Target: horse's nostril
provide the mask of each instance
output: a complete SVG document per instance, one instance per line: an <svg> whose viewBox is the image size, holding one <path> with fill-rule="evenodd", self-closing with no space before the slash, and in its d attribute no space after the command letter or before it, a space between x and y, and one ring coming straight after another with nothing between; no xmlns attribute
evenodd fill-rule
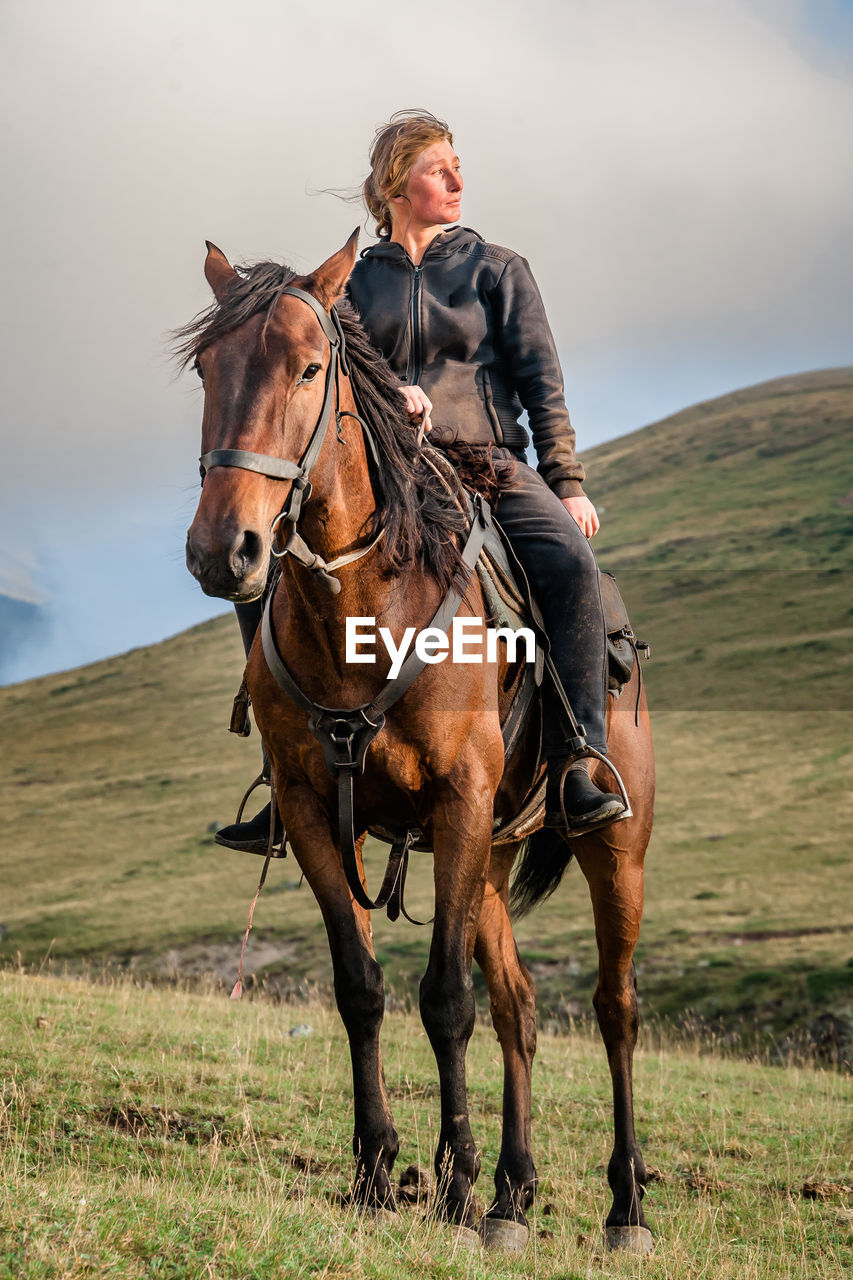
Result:
<svg viewBox="0 0 853 1280"><path fill-rule="evenodd" d="M185 548L185 558L187 566L190 572L194 574L198 565L198 558L194 549L190 535L188 534L186 539Z"/></svg>
<svg viewBox="0 0 853 1280"><path fill-rule="evenodd" d="M230 558L231 566L237 578L241 579L257 568L261 560L263 549L262 540L258 534L251 530L245 530L241 539L237 544Z"/></svg>

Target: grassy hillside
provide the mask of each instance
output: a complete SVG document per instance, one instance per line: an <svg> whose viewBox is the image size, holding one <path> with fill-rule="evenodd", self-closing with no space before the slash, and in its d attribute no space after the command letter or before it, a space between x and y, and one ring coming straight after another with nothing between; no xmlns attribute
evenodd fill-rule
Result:
<svg viewBox="0 0 853 1280"><path fill-rule="evenodd" d="M819 712L826 707L851 707L853 613L853 368L782 378L703 403L585 454L589 490L602 512L602 527L595 544L601 566L615 572L628 598L636 631L655 643L648 678L656 708L702 710L720 708Z"/></svg>
<svg viewBox="0 0 853 1280"><path fill-rule="evenodd" d="M829 1059L850 1056L853 1029L853 886L848 855L853 737L841 667L849 640L849 577L838 538L850 474L853 374L847 371L770 384L695 409L597 450L590 456L591 490L605 509L600 556L626 586L637 630L653 641L654 659L645 668L651 691L659 772L657 824L648 860L647 908L637 960L646 1020L656 1015L733 1040L756 1037L789 1048L797 1037L809 1036ZM225 731L242 662L235 624L226 617L104 663L1 690L0 867L0 957L25 963L111 961L156 974L212 972L230 985L260 860L214 847L210 830L231 819L239 796L258 766L258 737L242 742ZM518 927L519 946L535 973L544 1018L556 1028L588 1012L596 965L590 911L582 879L574 870L557 896ZM331 981L327 949L317 907L290 861L276 864L258 909L248 963L268 985L284 992ZM808 489L815 535L800 527L800 581L819 584L814 597L841 625L815 641L807 593L775 601L784 628L770 635L757 608L754 578L719 568L758 557L772 575L787 534L777 536ZM425 964L427 931L376 920L377 947L396 995L410 1000ZM416 914L430 915L430 861L418 857L412 867L410 905ZM737 519L745 544L717 554L733 535L728 504L711 497L738 487ZM734 442L750 439L749 489L744 468L733 470ZM809 455L807 428L820 412L819 465ZM667 563L681 546L684 583ZM697 647L715 659L698 663Z"/></svg>
<svg viewBox="0 0 853 1280"><path fill-rule="evenodd" d="M588 1276L738 1280L838 1280L853 1267L853 1214L849 1170L851 1087L838 1073L765 1067L672 1048L639 1048L636 1073L638 1132L652 1176L646 1210L658 1243L653 1259L605 1257L600 1244L608 1200L605 1171L612 1140L609 1081L602 1047L592 1036L541 1036L534 1076L533 1144L540 1184L524 1256L454 1254L446 1230L427 1219L424 1205L401 1207L396 1223L374 1224L339 1206L351 1175L350 1071L340 1021L323 1005L290 1008L118 984L109 987L0 974L0 1276L25 1280L115 1276L180 1280L323 1276L330 1280L421 1278L576 1280ZM414 1162L429 1167L437 1137L438 1105L435 1066L426 1038L415 1016L394 1013L385 1020L385 1072L401 1143L397 1172ZM471 1122L484 1163L478 1193L489 1196L499 1140L502 1072L493 1033L478 1026L469 1053Z"/></svg>

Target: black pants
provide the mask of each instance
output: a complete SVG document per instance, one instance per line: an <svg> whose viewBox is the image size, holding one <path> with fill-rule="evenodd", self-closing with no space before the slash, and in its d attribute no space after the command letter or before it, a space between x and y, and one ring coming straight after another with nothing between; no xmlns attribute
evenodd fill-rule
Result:
<svg viewBox="0 0 853 1280"><path fill-rule="evenodd" d="M564 505L535 470L517 458L517 472L511 487L501 492L495 512L525 572L541 610L551 645L551 654L577 720L584 726L588 744L605 753L606 639L597 565L588 541ZM546 694L544 742L546 756L561 754L565 737L553 695ZM496 458L515 456L507 450L497 449Z"/></svg>
<svg viewBox="0 0 853 1280"><path fill-rule="evenodd" d="M605 753L606 640L597 565L589 543L568 511L537 472L519 460L513 485L501 493L495 514L504 529L523 568L540 607L551 644L551 655L578 721L584 726L589 744ZM546 756L560 755L565 738L555 698L548 692L545 707L544 747ZM260 600L234 606L247 656L263 612ZM515 456L505 449L495 450L496 461Z"/></svg>
<svg viewBox="0 0 853 1280"><path fill-rule="evenodd" d="M247 658L251 649L256 632L261 622L263 613L263 602L261 598L247 603L235 603L234 605L245 653Z"/></svg>

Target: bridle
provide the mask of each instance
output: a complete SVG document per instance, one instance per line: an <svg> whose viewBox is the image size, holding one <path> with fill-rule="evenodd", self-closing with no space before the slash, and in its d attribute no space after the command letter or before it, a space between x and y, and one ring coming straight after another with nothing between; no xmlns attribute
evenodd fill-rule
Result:
<svg viewBox="0 0 853 1280"><path fill-rule="evenodd" d="M320 453L333 415L339 442L345 443L341 433L341 422L344 417L353 417L361 424L365 441L378 467L379 461L376 445L368 425L360 415L340 408L339 374L349 377L349 366L344 332L336 309L327 312L312 294L293 286L285 286L280 294L299 298L313 310L330 345L330 357L326 372L323 405L309 441L298 462L240 449L213 449L199 458L202 485L208 471L217 466L233 467L252 471L277 480L292 480L292 486L284 505L271 524L272 555L279 559L289 554L314 573L331 594L339 594L342 585L330 572L365 556L383 538L384 529L364 548L340 556L328 562L310 549L296 528L303 506L311 497L310 474ZM275 543L280 524L290 527L281 549L276 549Z"/></svg>

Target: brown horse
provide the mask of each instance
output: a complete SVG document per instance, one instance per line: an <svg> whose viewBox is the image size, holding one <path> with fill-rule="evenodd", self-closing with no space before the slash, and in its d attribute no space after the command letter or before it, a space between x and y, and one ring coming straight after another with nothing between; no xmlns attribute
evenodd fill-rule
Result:
<svg viewBox="0 0 853 1280"><path fill-rule="evenodd" d="M291 534L268 615L273 647L308 701L333 709L362 707L383 694L390 662L378 644L375 664L346 662L346 618L372 618L399 642L407 627L424 628L454 584L465 587L459 615L485 618L480 588L459 557L468 521L422 453L393 376L369 345L350 307L336 307L354 263L356 237L308 277L269 262L238 271L210 244L204 270L217 302L180 333L180 355L195 364L204 382L202 495L187 538L187 564L206 593L239 602L260 596L284 521ZM534 985L516 950L509 913L510 873L521 842L492 845L493 821L516 812L529 789L539 730L524 732L505 767L501 724L520 665L511 668L501 645L497 662L426 664L374 734L355 788L356 859L362 879L361 846L367 828L422 829L434 852L435 915L428 965L420 987L420 1010L439 1067L441 1122L436 1157L439 1213L462 1230L476 1228L472 1190L480 1165L469 1123L465 1057L476 1014L470 967L475 958L484 973L504 1062L503 1131L494 1202L478 1226L481 1238L521 1248L537 1176L530 1149L530 1079L536 1040ZM272 763L275 794L295 856L320 905L331 949L336 1000L349 1038L354 1082L355 1200L368 1208L394 1209L391 1172L398 1148L382 1067L383 974L373 952L370 915L344 870L338 815L339 794L306 711L274 678L259 636L248 660L247 679L259 728ZM641 1206L646 1175L633 1124L632 1059L638 1026L633 959L643 906L643 859L652 824L653 770L648 716L635 669L629 690L608 708L608 749L630 792L633 817L567 845L552 833L537 832L522 865L521 894L527 906L554 889L573 852L590 887L600 961L594 1003L608 1055L614 1092L615 1142L607 1173L614 1197L606 1228L610 1245L645 1251L652 1246ZM607 785L607 769L598 763L592 776Z"/></svg>

